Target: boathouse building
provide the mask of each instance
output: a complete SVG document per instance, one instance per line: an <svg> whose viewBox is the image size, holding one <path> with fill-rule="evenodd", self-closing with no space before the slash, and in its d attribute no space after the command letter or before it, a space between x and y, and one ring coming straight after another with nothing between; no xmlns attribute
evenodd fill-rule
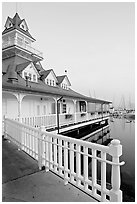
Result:
<svg viewBox="0 0 137 204"><path fill-rule="evenodd" d="M32 191L32 182L30 191L28 188L29 179L25 175L26 180L24 185L16 185L17 189L21 192L24 201L42 201L47 202L49 196L51 201L56 201L51 199L59 197L59 201L64 201L65 197L62 184L55 181L50 185L45 183L47 180L51 182L53 177L55 178L55 174L62 178L65 186L69 182L84 192L86 192L85 196L88 196L87 200L91 201L91 198L104 202L122 202L122 192L120 189L120 167L125 162L119 162L119 158L122 154L122 146L119 140L112 140L109 146L95 143L89 140L85 141L85 135L76 137L75 131L79 132L86 127L90 130L89 138L92 138L91 134L95 135L95 141L99 138L103 139L103 135L109 133L107 129L109 116L109 101L88 97L74 91L71 87L71 82L67 75L57 76L53 69L50 68L47 70L40 64L43 59L41 52L32 47L35 40L30 33L25 19L21 19L17 12L13 18L8 17L6 22L4 31L2 33L2 105L4 142L9 145L10 152L12 152L10 142L13 142L20 152L20 155L25 152L37 161L37 164L40 171L35 174L37 181L41 173L41 180L45 182L39 187L35 186L39 191L29 200L24 200L24 196L27 192ZM111 172L111 184L109 185L106 177L107 173L107 169ZM13 189L10 181L11 189L3 195L5 200L5 194L9 197L8 192L15 191L15 183ZM6 156L12 158L11 161L18 160L17 157L13 158L10 154L6 153ZM55 196L61 185L61 196ZM25 194L22 194L21 186L25 186ZM28 163L23 160L23 167ZM50 187L55 186L54 190L50 191ZM71 198L72 191L68 190ZM51 175L51 177L46 177L43 175ZM66 135L65 132L67 132L72 135ZM40 192L40 196L38 200L38 192ZM81 200L78 193L78 200ZM103 134L100 136L99 130ZM18 154L16 150L14 155ZM15 169L19 168L17 164ZM18 197L18 194L12 193ZM21 172L22 165L19 171ZM74 197L73 201L76 201ZM47 184L48 186L45 191ZM108 164L110 168L108 169Z"/></svg>
<svg viewBox="0 0 137 204"><path fill-rule="evenodd" d="M21 19L17 12L13 18L8 17L5 24L5 28L2 34L2 106L3 116L21 121L27 123L36 127L43 125L47 128L55 128L57 125L57 119L56 114L58 108L58 112L60 115L60 126L71 124L76 124L80 122L87 121L97 118L107 117L109 113L109 101L101 100L95 98L87 97L81 94L76 92L71 88L71 84L70 80L67 75L57 76L53 69L49 69L47 70L42 67L41 62L43 60L42 53L34 48L33 47L33 43L35 40L30 33L28 26L25 19Z"/></svg>

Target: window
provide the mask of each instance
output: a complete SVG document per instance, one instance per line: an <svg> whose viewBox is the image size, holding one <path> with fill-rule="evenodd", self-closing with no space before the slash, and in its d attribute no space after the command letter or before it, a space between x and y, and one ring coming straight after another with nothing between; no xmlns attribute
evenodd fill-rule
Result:
<svg viewBox="0 0 137 204"><path fill-rule="evenodd" d="M46 106L44 104L43 109L43 115L46 115Z"/></svg>
<svg viewBox="0 0 137 204"><path fill-rule="evenodd" d="M17 37L18 41L23 42L23 38L19 37Z"/></svg>
<svg viewBox="0 0 137 204"><path fill-rule="evenodd" d="M56 104L54 103L52 103L51 110L51 114L55 114L56 112Z"/></svg>
<svg viewBox="0 0 137 204"><path fill-rule="evenodd" d="M29 73L30 80L29 78L30 82L31 80L31 76L32 78L31 73Z"/></svg>
<svg viewBox="0 0 137 204"><path fill-rule="evenodd" d="M26 80L27 73L28 72L24 72L24 77Z"/></svg>
<svg viewBox="0 0 137 204"><path fill-rule="evenodd" d="M53 86L55 86L55 83L53 79Z"/></svg>
<svg viewBox="0 0 137 204"><path fill-rule="evenodd" d="M33 75L33 81L36 82L36 75Z"/></svg>
<svg viewBox="0 0 137 204"><path fill-rule="evenodd" d="M21 45L22 47L23 43L23 38L19 37L17 37L18 45Z"/></svg>
<svg viewBox="0 0 137 204"><path fill-rule="evenodd" d="M52 86L52 80L50 80L50 86Z"/></svg>
<svg viewBox="0 0 137 204"><path fill-rule="evenodd" d="M47 78L47 84L49 84L49 80Z"/></svg>
<svg viewBox="0 0 137 204"><path fill-rule="evenodd" d="M66 104L63 104L63 109L62 113L66 113Z"/></svg>

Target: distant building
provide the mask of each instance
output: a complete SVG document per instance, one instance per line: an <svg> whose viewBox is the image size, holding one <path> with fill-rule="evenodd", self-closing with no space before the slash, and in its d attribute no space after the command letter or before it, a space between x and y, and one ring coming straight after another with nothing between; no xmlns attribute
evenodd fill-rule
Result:
<svg viewBox="0 0 137 204"><path fill-rule="evenodd" d="M56 76L53 69L45 70L40 63L43 59L41 52L32 47L32 45L35 40L30 33L28 26L25 19L21 19L17 12L13 18L8 17L6 22L4 31L2 33L2 106L3 116L15 119L22 120L28 117L32 119L41 117L46 116L47 126L56 126L57 101L60 97L64 97L58 103L58 107L62 118L61 123L66 124L72 122L77 122L85 120L89 120L91 115L103 111L105 114L108 111L110 102L93 98L87 97L83 95L72 90L70 81L66 75ZM66 115L72 116L67 118Z"/></svg>

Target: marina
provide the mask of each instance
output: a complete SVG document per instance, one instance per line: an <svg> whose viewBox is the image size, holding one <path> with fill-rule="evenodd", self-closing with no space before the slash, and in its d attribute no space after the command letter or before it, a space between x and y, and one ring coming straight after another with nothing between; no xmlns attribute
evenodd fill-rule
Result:
<svg viewBox="0 0 137 204"><path fill-rule="evenodd" d="M115 118L113 123L110 123L110 127L111 131L110 133L112 138L120 139L121 143L123 146L123 154L120 159L125 161L125 165L121 168L121 188L123 191L124 201L126 202L130 202L130 201L134 202L135 200L135 120L129 120L127 124L127 118Z"/></svg>
<svg viewBox="0 0 137 204"><path fill-rule="evenodd" d="M110 142L114 139L118 139L120 140L123 147L123 154L121 157L121 162L122 160L126 162L124 166L121 169L121 188L123 192L123 201L126 202L135 201L135 120L130 118L131 117L127 118L123 117L112 118L112 116L109 121L109 125L107 126L102 130L102 128L97 131L94 132L94 134L90 133L91 134L87 134L86 130L81 134L81 137L79 134L80 139L83 139L87 141L96 143L104 145L110 145ZM111 183L110 170L108 167L107 172L107 181L109 184ZM64 134L68 136L69 136L69 133ZM72 134L71 132L72 137L74 136L73 132ZM76 131L75 133L75 138L76 136ZM86 134L83 137L82 135ZM90 162L89 165L90 167Z"/></svg>
<svg viewBox="0 0 137 204"><path fill-rule="evenodd" d="M134 4L83 3L57 3L53 2L49 3L42 2L28 3L23 2L19 5L25 9L18 9L17 2L8 3L3 3L3 15L2 48L2 159L2 202L9 202L130 202L135 202L135 110L133 81L130 72L134 66L130 54L125 52L134 50L126 43L131 41L128 31L133 32L132 18L134 8ZM128 76L133 83L127 85ZM16 11L11 7L16 5ZM118 101L122 94L119 106ZM40 49L36 48L39 43ZM126 76L123 78L123 71ZM38 41L36 42L35 35Z"/></svg>

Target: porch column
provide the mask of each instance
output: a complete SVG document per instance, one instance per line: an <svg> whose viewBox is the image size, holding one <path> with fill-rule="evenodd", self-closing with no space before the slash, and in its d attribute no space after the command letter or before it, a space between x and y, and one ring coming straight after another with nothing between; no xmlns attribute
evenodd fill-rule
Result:
<svg viewBox="0 0 137 204"><path fill-rule="evenodd" d="M86 107L86 120L88 120L88 116L87 107L87 101L85 101Z"/></svg>
<svg viewBox="0 0 137 204"><path fill-rule="evenodd" d="M57 106L57 100L58 99L54 98L55 102L55 111L56 115L55 120L56 122L55 123L57 128L57 109L58 111Z"/></svg>
<svg viewBox="0 0 137 204"><path fill-rule="evenodd" d="M103 104L101 104L101 109L102 119L103 121Z"/></svg>
<svg viewBox="0 0 137 204"><path fill-rule="evenodd" d="M76 109L76 100L73 100L74 106L74 121L76 124L77 120Z"/></svg>
<svg viewBox="0 0 137 204"><path fill-rule="evenodd" d="M18 94L17 100L18 102L18 114L19 122L21 122L21 103L24 96L20 96L22 95L19 93Z"/></svg>

